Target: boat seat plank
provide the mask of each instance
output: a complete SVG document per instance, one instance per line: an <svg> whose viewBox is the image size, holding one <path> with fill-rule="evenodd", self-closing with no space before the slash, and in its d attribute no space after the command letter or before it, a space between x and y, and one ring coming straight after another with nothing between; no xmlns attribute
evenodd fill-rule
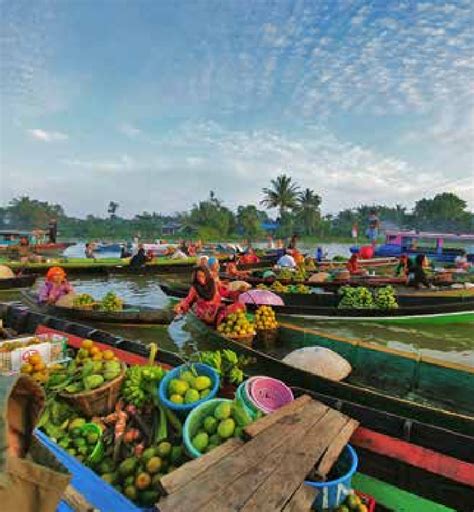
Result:
<svg viewBox="0 0 474 512"><path fill-rule="evenodd" d="M293 415L286 416L257 438L247 442L236 452L232 455L222 459L211 468L175 493L159 501L160 512L192 512L204 509L211 500L217 495L227 493L230 486L240 475L244 474L257 465L270 453L277 451L280 446L287 443L288 438L292 436L298 436L317 422L321 416L327 412L328 408L313 400Z"/></svg>
<svg viewBox="0 0 474 512"><path fill-rule="evenodd" d="M285 506L287 499L305 479L312 468L315 460L318 460L327 448L334 440L345 425L350 419L335 410L329 410L317 427L309 430L303 438L296 441L294 451L287 454L284 464L279 465L271 475L257 490L241 510L243 512L255 512L263 510L270 512L279 511Z"/></svg>
<svg viewBox="0 0 474 512"><path fill-rule="evenodd" d="M317 489L306 484L302 483L287 503L282 509L282 512L302 512L310 510L318 493Z"/></svg>
<svg viewBox="0 0 474 512"><path fill-rule="evenodd" d="M257 421L244 428L244 434L248 439L252 439L269 427L278 422L283 417L295 412L313 399L310 396L305 394L299 397L284 407L279 409L273 413L265 416L261 418Z"/></svg>
<svg viewBox="0 0 474 512"><path fill-rule="evenodd" d="M232 438L216 448L204 456L193 460L181 466L172 472L164 476L160 481L160 486L162 491L166 496L176 492L181 488L208 470L212 466L222 459L241 447L244 442L238 438Z"/></svg>

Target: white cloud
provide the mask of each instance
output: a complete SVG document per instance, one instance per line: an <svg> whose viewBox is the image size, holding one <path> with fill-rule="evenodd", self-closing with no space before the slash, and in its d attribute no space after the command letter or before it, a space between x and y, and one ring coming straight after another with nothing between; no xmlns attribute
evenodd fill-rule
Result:
<svg viewBox="0 0 474 512"><path fill-rule="evenodd" d="M37 140L44 142L53 142L64 141L69 139L68 135L64 133L55 131L48 131L38 128L33 129L28 129L27 131L31 137Z"/></svg>
<svg viewBox="0 0 474 512"><path fill-rule="evenodd" d="M72 167L76 167L107 173L117 173L136 170L140 167L136 161L128 155L126 154L114 159L94 160L72 159L62 159L60 163Z"/></svg>
<svg viewBox="0 0 474 512"><path fill-rule="evenodd" d="M142 134L142 130L136 127L129 123L122 123L118 128L119 132L120 132L130 138L135 138L141 134Z"/></svg>

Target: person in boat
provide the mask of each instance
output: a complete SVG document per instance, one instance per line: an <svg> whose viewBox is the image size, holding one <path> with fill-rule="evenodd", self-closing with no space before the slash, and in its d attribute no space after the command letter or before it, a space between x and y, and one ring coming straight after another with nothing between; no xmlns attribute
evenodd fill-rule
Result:
<svg viewBox="0 0 474 512"><path fill-rule="evenodd" d="M456 256L454 262L456 269L464 270L468 270L470 266L470 264L468 260L466 251L462 250L460 254Z"/></svg>
<svg viewBox="0 0 474 512"><path fill-rule="evenodd" d="M62 297L71 293L74 293L74 289L70 283L68 282L66 272L60 267L51 267L47 272L45 281L39 291L38 299L39 303L54 304Z"/></svg>
<svg viewBox="0 0 474 512"><path fill-rule="evenodd" d="M19 242L18 249L18 253L19 259L21 263L28 263L30 260L30 245L28 237L24 236L25 237L21 237Z"/></svg>
<svg viewBox="0 0 474 512"><path fill-rule="evenodd" d="M267 237L267 248L270 249L274 249L275 247L275 243L272 235L270 233Z"/></svg>
<svg viewBox="0 0 474 512"><path fill-rule="evenodd" d="M143 244L139 244L137 253L131 258L129 265L134 268L139 268L145 266L148 260Z"/></svg>
<svg viewBox="0 0 474 512"><path fill-rule="evenodd" d="M422 288L424 287L431 288L433 287L429 280L425 270L429 264L428 260L425 254L418 254L415 259L415 263L410 270L409 279L408 285L417 288Z"/></svg>
<svg viewBox="0 0 474 512"><path fill-rule="evenodd" d="M126 244L121 245L121 249L120 258L122 259L126 259L131 257L132 255L132 247L130 243Z"/></svg>
<svg viewBox="0 0 474 512"><path fill-rule="evenodd" d="M406 254L402 254L399 259L398 265L397 266L395 270L395 275L401 277L408 277L410 270L411 263L407 255Z"/></svg>
<svg viewBox="0 0 474 512"><path fill-rule="evenodd" d="M93 243L86 243L85 246L85 257L88 259L95 259L94 250L95 248Z"/></svg>
<svg viewBox="0 0 474 512"><path fill-rule="evenodd" d="M208 259L208 263L207 265L210 271L210 274L217 284L218 283L220 282L219 271L220 273L220 265L219 261L217 257L212 256Z"/></svg>
<svg viewBox="0 0 474 512"><path fill-rule="evenodd" d="M376 209L371 209L369 213L368 220L368 227L366 231L366 234L370 241L373 247L376 243L379 231L380 222L377 213Z"/></svg>
<svg viewBox="0 0 474 512"><path fill-rule="evenodd" d="M54 244L56 243L57 237L57 220L53 218L49 221L48 228L49 243Z"/></svg>
<svg viewBox="0 0 474 512"><path fill-rule="evenodd" d="M197 266L200 267L208 267L208 265L209 257L206 255L201 255L198 259Z"/></svg>
<svg viewBox="0 0 474 512"><path fill-rule="evenodd" d="M322 262L323 260L323 251L322 247L317 247L315 258L318 263Z"/></svg>
<svg viewBox="0 0 474 512"><path fill-rule="evenodd" d="M171 256L171 259L187 259L188 257L187 253L183 252L184 251L180 248L177 248Z"/></svg>
<svg viewBox="0 0 474 512"><path fill-rule="evenodd" d="M286 254L285 254L279 258L276 264L277 267L284 268L293 268L293 269L297 267L296 261L292 255L292 251L287 249Z"/></svg>
<svg viewBox="0 0 474 512"><path fill-rule="evenodd" d="M351 274L359 274L360 270L358 262L358 255L357 253L353 253L348 261L346 265L347 271L348 269Z"/></svg>
<svg viewBox="0 0 474 512"><path fill-rule="evenodd" d="M226 265L226 273L230 276L239 278L248 277L249 273L248 271L243 271L238 269L238 266L239 262L235 254L229 255L229 259Z"/></svg>
<svg viewBox="0 0 474 512"><path fill-rule="evenodd" d="M234 303L227 306L222 303L223 296L218 285L212 277L210 269L204 266L195 268L192 278L192 284L189 292L186 298L179 302L175 307L176 314L183 314L187 312L192 308L194 312L201 320L210 325L216 325L229 314L241 310L245 310L245 305L238 303ZM227 294L230 298L233 295Z"/></svg>
<svg viewBox="0 0 474 512"><path fill-rule="evenodd" d="M287 247L287 249L294 250L297 248L298 235L297 234L293 234Z"/></svg>
<svg viewBox="0 0 474 512"><path fill-rule="evenodd" d="M256 254L254 249L250 247L244 255L240 258L239 262L242 264L250 264L250 265L254 264L259 263L260 259Z"/></svg>

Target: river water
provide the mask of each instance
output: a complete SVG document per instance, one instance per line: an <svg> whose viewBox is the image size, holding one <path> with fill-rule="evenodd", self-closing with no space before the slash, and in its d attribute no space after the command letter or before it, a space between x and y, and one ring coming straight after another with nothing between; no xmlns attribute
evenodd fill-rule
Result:
<svg viewBox="0 0 474 512"><path fill-rule="evenodd" d="M380 324L373 322L356 322L318 321L297 318L292 322L314 328L320 331L348 338L364 340L379 345L396 348L445 360L474 366L474 324L452 324L443 326L417 325L408 326ZM72 283L78 293L89 293L95 297L102 297L107 291L113 291L130 304L141 305L162 308L169 304L168 298L161 290L159 285L160 279L186 283L189 277L167 275L131 276L117 276L107 277L86 277L74 279ZM169 329L161 326L133 327L104 325L100 327L132 339L138 339L145 343L159 340L162 348L176 350L192 343L178 322ZM330 256L348 254L348 245L340 244L328 244L323 246ZM82 246L69 249L69 257L79 256ZM19 297L13 293L8 296L0 295L0 300L11 300ZM281 352L290 351L292 347L280 347ZM205 341L200 340L200 348L205 348ZM308 247L307 250L314 250L314 247Z"/></svg>

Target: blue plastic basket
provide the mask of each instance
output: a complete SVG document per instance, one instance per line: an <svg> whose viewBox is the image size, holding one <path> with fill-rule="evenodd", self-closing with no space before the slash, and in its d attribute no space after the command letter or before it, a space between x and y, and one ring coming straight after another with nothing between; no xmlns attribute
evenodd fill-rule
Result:
<svg viewBox="0 0 474 512"><path fill-rule="evenodd" d="M319 482L305 481L306 484L316 488L319 492L312 507L318 511L336 508L342 504L352 489L351 480L357 469L358 463L358 458L356 452L348 443L335 465L344 464L349 466L349 470L342 476L332 481Z"/></svg>
<svg viewBox="0 0 474 512"><path fill-rule="evenodd" d="M179 366L168 372L161 381L159 385L158 392L159 399L162 404L168 408L178 413L182 413L186 414L197 406L215 397L219 389L220 383L220 379L216 370L210 366L200 363L193 363ZM202 399L190 404L177 404L169 400L167 394L168 387L171 380L179 377L182 372L192 367L194 367L198 375L208 376L212 382L212 386L208 395Z"/></svg>

